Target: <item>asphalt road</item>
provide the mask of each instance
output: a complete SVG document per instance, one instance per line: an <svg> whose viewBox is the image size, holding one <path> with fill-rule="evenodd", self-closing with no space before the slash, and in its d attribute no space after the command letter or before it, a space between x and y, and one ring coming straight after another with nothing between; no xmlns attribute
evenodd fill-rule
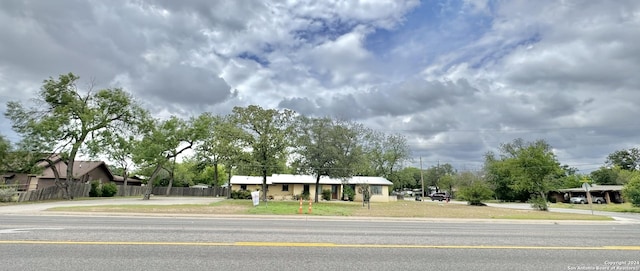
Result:
<svg viewBox="0 0 640 271"><path fill-rule="evenodd" d="M640 228L637 224L616 222L573 223L470 221L456 220L445 222L419 220L403 220L395 221L365 218L324 218L300 216L286 218L278 217L195 217L77 216L5 213L0 215L0 270L7 270L408 270L640 270Z"/></svg>

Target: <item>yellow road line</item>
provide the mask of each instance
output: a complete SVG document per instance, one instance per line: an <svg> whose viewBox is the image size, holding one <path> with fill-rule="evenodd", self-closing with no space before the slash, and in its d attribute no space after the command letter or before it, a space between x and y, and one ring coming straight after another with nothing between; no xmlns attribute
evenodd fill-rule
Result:
<svg viewBox="0 0 640 271"><path fill-rule="evenodd" d="M0 240L0 245L5 244L30 244L53 245L151 245L174 246L228 246L251 247L321 247L344 248L402 248L425 249L506 249L529 250L617 250L640 251L640 246L586 246L582 247L562 246L517 246L497 245L493 246L489 245L415 245L393 244L347 244L325 243L280 242L231 242L227 243L221 242L139 242L117 241L50 241L28 240Z"/></svg>

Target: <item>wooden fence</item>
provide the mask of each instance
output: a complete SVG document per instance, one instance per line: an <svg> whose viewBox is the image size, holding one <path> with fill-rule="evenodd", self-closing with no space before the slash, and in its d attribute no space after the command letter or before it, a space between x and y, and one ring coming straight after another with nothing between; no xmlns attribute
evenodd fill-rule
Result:
<svg viewBox="0 0 640 271"><path fill-rule="evenodd" d="M182 196L205 197L226 197L229 189L220 187L206 188L172 187L170 192L170 196ZM63 191L57 187L53 186L47 188L24 192L18 192L20 196L19 195L18 202L31 201L37 201L63 199ZM73 198L89 197L89 192L91 188L91 185L87 183L72 183L70 186L70 193ZM142 196L146 190L146 187L136 186L126 186L127 196ZM156 195L166 196L167 187L154 187L152 193ZM123 185L118 185L118 191L115 196L125 196L125 190Z"/></svg>
<svg viewBox="0 0 640 271"><path fill-rule="evenodd" d="M127 185L126 190L126 196L142 196L145 191L146 187L139 186L135 186ZM123 185L118 185L118 190L116 194L116 196L125 196L125 189Z"/></svg>
<svg viewBox="0 0 640 271"><path fill-rule="evenodd" d="M59 199L63 199L63 190L55 186L47 187L47 188L30 191L22 192L19 193L20 195L18 199L19 202L28 201L38 201ZM90 184L80 183L72 183L69 187L69 191L70 195L74 198L83 197L88 197L91 186Z"/></svg>
<svg viewBox="0 0 640 271"><path fill-rule="evenodd" d="M172 187L169 196L184 196L207 197L226 197L228 192L227 188L220 187L204 188L177 187ZM155 195L166 195L167 187L154 187L152 193Z"/></svg>

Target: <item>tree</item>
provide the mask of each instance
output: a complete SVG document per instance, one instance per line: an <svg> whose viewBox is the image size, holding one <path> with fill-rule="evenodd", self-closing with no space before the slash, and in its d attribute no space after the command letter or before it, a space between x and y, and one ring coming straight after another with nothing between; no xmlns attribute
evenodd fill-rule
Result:
<svg viewBox="0 0 640 271"><path fill-rule="evenodd" d="M525 143L522 139L517 139L510 143L503 144L500 149L502 154L500 160L496 160L491 154L487 156L486 171L491 174L490 180L495 184L504 185L503 189L511 189L515 192L528 193L530 202L536 207L541 210L549 210L546 202L547 194L552 187L558 177L563 175L564 172L552 151L552 147L543 140L539 140Z"/></svg>
<svg viewBox="0 0 640 271"><path fill-rule="evenodd" d="M635 177L631 179L628 183L624 185L622 192L622 194L626 200L628 200L632 205L636 207L640 207L640 176L635 176Z"/></svg>
<svg viewBox="0 0 640 271"><path fill-rule="evenodd" d="M607 158L606 164L610 166L617 166L624 170L633 171L640 169L640 149L636 148L632 148L627 150L619 150L614 152L610 154Z"/></svg>
<svg viewBox="0 0 640 271"><path fill-rule="evenodd" d="M590 175L591 179L597 184L604 185L611 185L620 184L618 180L619 173L620 171L618 166L612 168L602 167L601 167L597 170L591 172Z"/></svg>
<svg viewBox="0 0 640 271"><path fill-rule="evenodd" d="M443 176L450 175L455 175L455 170L452 165L446 163L441 165L439 164L428 169L424 173L424 178L426 186L434 186L439 192L440 188L440 181Z"/></svg>
<svg viewBox="0 0 640 271"><path fill-rule="evenodd" d="M85 94L82 94L75 84L80 78L70 73L58 76L58 79L50 78L44 81L37 100L38 104L30 108L25 108L20 102L8 102L5 116L11 120L13 129L21 135L28 145L35 148L31 151L44 152L63 153L67 163L66 180L57 183L62 188L65 197L71 199L68 188L69 184L74 181L73 169L76 157L87 142L100 139L104 133L115 133L121 129L135 123L143 110L128 93L119 88L103 89L94 92L91 86Z"/></svg>
<svg viewBox="0 0 640 271"><path fill-rule="evenodd" d="M372 131L359 123L346 121L340 121L340 125L336 126L336 134L339 135L336 140L337 148L342 152L336 168L345 172L339 173L343 176L365 175L367 164L364 145L365 146Z"/></svg>
<svg viewBox="0 0 640 271"><path fill-rule="evenodd" d="M527 191L518 191L513 186L514 180L509 164L494 156L496 155L490 152L485 155L485 161L484 170L486 173L485 178L490 185L497 199L505 201L524 201L528 200L530 195Z"/></svg>
<svg viewBox="0 0 640 271"><path fill-rule="evenodd" d="M420 188L421 186L420 180L421 176L420 169L415 167L406 167L394 173L393 175L389 176L389 180L393 182L394 186L394 189L401 189L406 187L413 188Z"/></svg>
<svg viewBox="0 0 640 271"><path fill-rule="evenodd" d="M147 133L137 145L136 143L133 160L137 163L154 169L149 178L147 184L147 188L142 199L149 200L152 192L154 180L163 168L172 167L172 162L185 151L192 148L196 143L204 137L204 132L207 128L204 123L195 121L193 118L188 121L183 120L174 116L169 119L163 121L153 120L147 123ZM170 178L169 186L167 190L169 193L172 183L173 178Z"/></svg>
<svg viewBox="0 0 640 271"><path fill-rule="evenodd" d="M131 125L126 129L122 129L118 132L113 132L107 131L101 135L100 140L95 140L88 143L88 149L92 157L103 155L105 155L108 160L113 162L122 176L123 178L123 196L128 196L128 180L129 174L134 165L133 159L135 146L140 143L144 123L148 122L149 117L148 113L145 111L140 113L137 125ZM112 171L115 174L119 174L117 173Z"/></svg>
<svg viewBox="0 0 640 271"><path fill-rule="evenodd" d="M459 198L468 202L469 205L484 205L482 202L486 200L491 199L493 195L493 191L491 190L486 182L480 180L476 180L462 187L458 193Z"/></svg>
<svg viewBox="0 0 640 271"><path fill-rule="evenodd" d="M354 144L349 144L350 140L358 131L351 130L349 124L331 119L327 117L323 118L313 118L299 117L296 128L297 128L294 151L297 154L293 164L297 171L313 175L316 181L315 202L319 202L320 187L319 183L322 175L334 178L340 178L344 179L352 176L353 171L348 169L345 161L358 160L354 156L359 154L359 152L350 151L349 148L353 148Z"/></svg>
<svg viewBox="0 0 640 271"><path fill-rule="evenodd" d="M405 137L399 134L390 135L386 135L382 133L372 133L370 136L367 154L372 164L376 176L382 176L387 178L397 171L402 163L410 159L411 154Z"/></svg>
<svg viewBox="0 0 640 271"><path fill-rule="evenodd" d="M9 170L9 161L8 163L9 158L9 154L11 150L11 145L9 141L2 135L0 135L0 172L10 171Z"/></svg>
<svg viewBox="0 0 640 271"><path fill-rule="evenodd" d="M213 166L213 180L212 184L217 185L221 183L219 179L219 168L220 164L224 164L228 170L234 165L232 164L248 160L243 149L247 146L243 143L248 141L244 132L237 126L233 124L229 116L225 117L215 116L208 113L205 113L199 116L199 121L205 127L211 127L205 131L205 134L201 143L195 148L197 157L200 162L199 167L203 169L208 165Z"/></svg>
<svg viewBox="0 0 640 271"><path fill-rule="evenodd" d="M290 144L290 138L293 130L292 121L294 112L289 110L280 111L273 109L264 109L259 106L253 105L246 107L235 107L233 110L232 119L244 132L243 140L247 147L251 149L251 160L259 168L263 181L262 185L263 201L267 202L267 175L272 173L279 165L278 161L286 159L287 149Z"/></svg>

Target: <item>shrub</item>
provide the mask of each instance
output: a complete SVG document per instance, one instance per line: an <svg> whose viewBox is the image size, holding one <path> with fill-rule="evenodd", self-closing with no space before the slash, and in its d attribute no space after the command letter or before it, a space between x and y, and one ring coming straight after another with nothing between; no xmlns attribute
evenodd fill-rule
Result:
<svg viewBox="0 0 640 271"><path fill-rule="evenodd" d="M528 202L529 203L531 204L531 207L537 210L546 211L548 211L548 206L546 203L546 198L542 197L539 195L536 194L532 196Z"/></svg>
<svg viewBox="0 0 640 271"><path fill-rule="evenodd" d="M327 200L327 201L331 200L331 190L325 189L326 190L322 190L322 198L323 200Z"/></svg>
<svg viewBox="0 0 640 271"><path fill-rule="evenodd" d="M352 187L347 185L344 189L344 194L347 195L349 201L353 201L355 196L355 192Z"/></svg>
<svg viewBox="0 0 640 271"><path fill-rule="evenodd" d="M91 184L91 188L89 194L90 197L101 197L102 195L101 183L98 181L92 181Z"/></svg>
<svg viewBox="0 0 640 271"><path fill-rule="evenodd" d="M306 201L310 199L310 192L308 191L304 191L301 195L302 199Z"/></svg>
<svg viewBox="0 0 640 271"><path fill-rule="evenodd" d="M231 198L234 199L251 199L251 191L247 190L241 190L239 191L231 191Z"/></svg>
<svg viewBox="0 0 640 271"><path fill-rule="evenodd" d="M477 181L466 187L461 188L457 195L462 200L467 201L469 205L476 205L480 206L485 204L481 202L492 198L493 192L484 182Z"/></svg>
<svg viewBox="0 0 640 271"><path fill-rule="evenodd" d="M0 191L0 202L7 202L14 201L13 197L17 194L17 189L15 188L1 188Z"/></svg>
<svg viewBox="0 0 640 271"><path fill-rule="evenodd" d="M117 193L118 189L116 184L114 183L107 183L102 185L101 193L103 197L112 197Z"/></svg>
<svg viewBox="0 0 640 271"><path fill-rule="evenodd" d="M634 206L636 207L640 207L640 177L634 177L626 184L624 186L622 190L623 197L628 201Z"/></svg>

